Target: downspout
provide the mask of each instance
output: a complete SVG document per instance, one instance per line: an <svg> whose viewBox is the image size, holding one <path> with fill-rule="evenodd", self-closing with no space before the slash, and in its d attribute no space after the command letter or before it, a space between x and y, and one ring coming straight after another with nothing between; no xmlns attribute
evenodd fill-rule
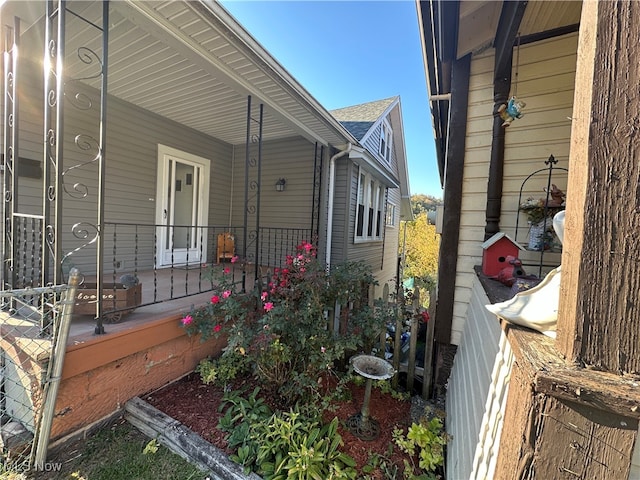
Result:
<svg viewBox="0 0 640 480"><path fill-rule="evenodd" d="M352 149L352 145L350 141L346 148L332 156L330 160L329 171L329 185L328 210L326 244L326 253L325 262L327 271L329 271L331 262L332 228L333 219L334 201L335 177L335 164L338 159L350 153Z"/></svg>
<svg viewBox="0 0 640 480"><path fill-rule="evenodd" d="M512 73L513 49L514 43L527 6L527 0L504 2L494 42L495 48L494 77L494 116L489 174L487 189L485 240L491 238L500 228L501 205L502 201L506 134L498 110L501 105L507 102L511 87Z"/></svg>
<svg viewBox="0 0 640 480"><path fill-rule="evenodd" d="M505 72L494 79L494 100L492 138L489 171L487 186L486 219L484 240L486 241L499 231L500 227L499 225L501 210L504 170L505 147L506 135L505 127L502 126L503 121L498 110L501 105L507 103L509 93L511 85L511 77L510 72ZM510 71L511 65L511 61L508 65Z"/></svg>

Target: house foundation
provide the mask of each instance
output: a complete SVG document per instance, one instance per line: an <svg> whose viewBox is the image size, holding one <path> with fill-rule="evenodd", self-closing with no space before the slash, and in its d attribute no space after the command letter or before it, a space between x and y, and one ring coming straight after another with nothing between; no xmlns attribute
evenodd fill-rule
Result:
<svg viewBox="0 0 640 480"><path fill-rule="evenodd" d="M59 393L57 399L51 437L55 439L69 434L103 418L122 408L125 402L134 397L158 388L193 370L202 358L219 355L226 341L222 338L218 339L212 338L202 343L199 337L189 337L179 325L179 315L139 325L128 330L106 336L96 336L95 340L68 346Z"/></svg>

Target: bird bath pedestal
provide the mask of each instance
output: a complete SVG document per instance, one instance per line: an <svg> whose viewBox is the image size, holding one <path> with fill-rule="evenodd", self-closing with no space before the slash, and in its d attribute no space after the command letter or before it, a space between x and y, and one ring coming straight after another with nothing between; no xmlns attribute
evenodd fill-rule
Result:
<svg viewBox="0 0 640 480"><path fill-rule="evenodd" d="M371 395L372 381L389 379L396 373L392 366L384 359L370 355L359 355L352 358L351 362L355 371L360 375L366 378L365 394L362 408L360 412L350 417L347 421L347 427L354 435L363 440L370 441L378 437L380 432L379 423L374 419L369 416L369 404Z"/></svg>

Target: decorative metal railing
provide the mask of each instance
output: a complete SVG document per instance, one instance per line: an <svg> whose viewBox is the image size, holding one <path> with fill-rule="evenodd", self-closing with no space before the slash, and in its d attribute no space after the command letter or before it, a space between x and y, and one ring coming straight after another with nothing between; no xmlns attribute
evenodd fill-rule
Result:
<svg viewBox="0 0 640 480"><path fill-rule="evenodd" d="M252 257L244 257L244 227L212 226L191 226L105 222L102 230L105 249L102 265L102 276L103 290L100 297L96 290L97 279L95 269L91 269L93 256L81 257L81 250L69 256L63 272L75 266L85 274L78 291L76 313L95 315L97 322L96 330L102 331L104 321L118 321L122 315L134 309L197 295L210 291L216 286L210 272L219 265L230 270L240 290L252 289L254 283L247 284L246 279L263 278L277 267L285 267L288 255L293 255L297 246L311 237L311 229L267 227L260 228L257 243L258 256L261 260L257 266ZM180 229L186 229L186 244L198 246L188 252L171 242L167 251L158 251L158 238L167 235L168 230L173 232ZM229 234L232 239L232 243L221 243ZM100 303L102 314L99 314L98 303ZM220 255L222 248L225 255Z"/></svg>
<svg viewBox="0 0 640 480"><path fill-rule="evenodd" d="M28 160L19 158L19 84L28 84L18 68L18 49L20 38L20 20L16 17L12 25L5 25L8 14L3 19L3 97L4 101L0 192L2 211L0 290L63 284L73 266L84 274L75 311L95 315L97 333L104 333L103 319L116 318L133 307L151 305L199 294L213 289L207 274L209 267L218 263L217 252L220 234L231 233L234 237L233 249L239 260L229 267L239 272L239 289L248 290L271 268L284 265L286 258L303 240L317 244L320 227L323 147L316 144L314 157L313 198L309 229L265 227L260 224L264 105L247 97L247 121L245 145L244 197L240 211L235 212L243 226L192 226L107 222L111 209L105 197L107 150L107 93L109 29L109 1L89 3L49 0L41 5L44 23L43 62L42 136L41 195L39 203L31 193L18 197L18 167ZM86 30L86 35L67 35ZM83 122L71 121L82 114Z"/></svg>

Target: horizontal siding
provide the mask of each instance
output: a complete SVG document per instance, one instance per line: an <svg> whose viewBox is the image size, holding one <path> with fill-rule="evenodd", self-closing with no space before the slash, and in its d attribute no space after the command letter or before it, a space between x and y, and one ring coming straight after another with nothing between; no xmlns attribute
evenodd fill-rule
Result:
<svg viewBox="0 0 640 480"><path fill-rule="evenodd" d="M628 479L631 480L635 480L640 478L640 441L636 440L632 456L631 462L630 473ZM640 434L640 428L639 430L639 436Z"/></svg>
<svg viewBox="0 0 640 480"><path fill-rule="evenodd" d="M577 33L519 47L519 66L514 60L513 91L517 90L518 98L527 102L523 117L513 122L506 130L503 193L500 229L514 238L520 188L525 178L534 171L545 167L544 163L552 153L559 162L557 166L567 168L568 162L577 44ZM473 267L481 263L484 235L487 182L489 169L493 119L493 49L472 58L471 70L462 205L460 220L459 254L452 331L452 344L461 338L466 318L465 290L474 276ZM538 174L528 182L523 192L523 200L530 196L537 198L545 196L546 177ZM525 214L520 214L517 241L526 243L528 229ZM557 170L552 182L566 192L567 174ZM540 254L536 252L523 252L520 256L526 264L540 263ZM544 253L545 263L558 265L560 254ZM527 266L527 272L538 274L537 268Z"/></svg>
<svg viewBox="0 0 640 480"><path fill-rule="evenodd" d="M350 180L351 190L349 197L350 202L348 206L344 206L345 210L348 214L347 250L347 254L346 258L350 261L361 261L370 266L374 273L379 273L381 267L383 254L383 240L370 241L359 243L354 243L355 221L355 214L357 201L358 177L359 170L357 166L351 170Z"/></svg>
<svg viewBox="0 0 640 480"><path fill-rule="evenodd" d="M456 479L488 479L493 477L502 427L502 415L506 402L510 370L513 358L509 345L496 317L483 307L490 302L476 276L470 294L468 316L458 347L448 385L447 404L447 431L452 437L447 449L447 478Z"/></svg>
<svg viewBox="0 0 640 480"><path fill-rule="evenodd" d="M261 161L260 216L259 221L262 228L310 229L313 203L313 182L315 145L300 136L288 139L273 141L263 140ZM236 146L234 152L232 204L233 203L232 225L242 226L244 222L246 150L244 146ZM271 252L261 252L263 263L271 265L279 263L276 259L270 257ZM248 194L249 204L254 207L257 203L256 190L250 187ZM285 190L281 192L276 191L275 183L281 178L286 179ZM249 184L257 180L257 167L251 167L249 174ZM248 217L249 230L255 229L256 215L251 213ZM250 146L250 158L257 158L257 143ZM296 245L286 245L287 254L294 253ZM242 239L238 239L239 248L242 248ZM254 248L254 245L249 245L249 249ZM311 241L310 237L303 240ZM292 243L298 243L296 238Z"/></svg>
<svg viewBox="0 0 640 480"><path fill-rule="evenodd" d="M524 213L520 214L517 236L515 230L516 218L518 207L518 197L523 180L534 171L546 168L544 162L552 155L558 160L557 167L568 168L568 164L577 46L577 33L521 47L518 92L519 97L527 101L524 116L509 127L506 142L501 229L523 244L527 241L527 219ZM544 198L547 181L547 171L535 175L523 187L522 198ZM561 170L553 172L552 182L566 193L567 173Z"/></svg>
<svg viewBox="0 0 640 480"><path fill-rule="evenodd" d="M105 222L155 224L157 153L159 143L211 160L210 197L210 223L227 224L230 205L231 146L112 97L108 97L105 160ZM69 259L85 274L95 273L95 245L83 246L96 235L98 186L98 166L96 161L99 118L99 92L85 86L68 82L64 105L64 154L61 165L64 173L62 253L78 249ZM42 158L42 108L43 100L41 76L33 64L25 63L23 72L32 72L22 77L20 153L29 158ZM154 260L154 232L152 228L140 229L136 244L133 229L121 227L114 233L112 226L104 229L105 252L109 263L114 255L132 269L134 252L137 246L138 269L151 268ZM25 179L19 203L28 206L35 213L40 213L42 208L42 184L40 180ZM78 92L91 101L92 109L79 109L73 98ZM72 227L79 224L75 231L79 236L73 234ZM117 248L114 252L114 238Z"/></svg>
<svg viewBox="0 0 640 480"><path fill-rule="evenodd" d="M357 185L353 187L353 177L351 174L350 164L345 160L337 160L335 167L335 184L334 188L333 225L331 243L331 264L339 263L345 260L347 255L347 250L346 246L348 242L352 242L352 237L348 237L349 234L350 206L352 192L357 191Z"/></svg>
<svg viewBox="0 0 640 480"><path fill-rule="evenodd" d="M396 208L395 222L393 227L385 226L384 249L384 260L382 263L382 269L376 273L377 278L380 284L389 283L390 291L394 291L397 278L397 263L399 243L399 229L400 217L399 219L401 195L398 188L388 190L388 203L394 204Z"/></svg>
<svg viewBox="0 0 640 480"><path fill-rule="evenodd" d="M396 148L395 141L397 141L396 131L400 130L400 126L393 123L390 115L387 119L392 129L393 134L392 141L393 143L391 153L391 158L388 164L382 157L379 152L380 147L381 125L377 126L366 140L364 146L380 163L390 170L397 178L398 174L398 159L395 150Z"/></svg>
<svg viewBox="0 0 640 480"><path fill-rule="evenodd" d="M230 164L232 151L230 146L120 100L110 98L107 110L105 217L107 222L122 222L152 224L156 223L156 183L159 143L189 153L211 160L209 224L226 225L230 204ZM97 180L97 170L95 166L87 164L71 173L71 180L85 183L89 187L91 195L85 199L73 199L66 196L64 202L65 213L64 222L66 232L75 221L96 222ZM89 135L96 136L94 129L97 124L96 112L86 112L67 107L65 111L67 122L65 126L68 133L84 131ZM138 248L138 270L153 267L154 241L147 241L154 233L149 230L142 235ZM131 257L133 252L125 247L128 234L130 242L133 232L120 229L120 233L116 238L117 251L113 253L113 243L107 230L105 249L108 255L114 255L119 259ZM88 161L86 157L67 138L66 145L65 165L73 165ZM89 249L87 261L74 254L74 263L83 271L92 270L94 253ZM82 244L68 234L63 239L66 251ZM86 90L93 100L97 102L97 92Z"/></svg>
<svg viewBox="0 0 640 480"><path fill-rule="evenodd" d="M311 220L315 145L300 136L288 139L275 141L264 140L262 146L260 203L260 226L298 228L311 228ZM233 224L242 226L244 209L240 206L244 204L246 151L244 146L235 147L233 175L233 201L234 205ZM276 192L275 184L281 177L286 180L285 191ZM257 178L257 167L252 167L249 176L250 181ZM250 151L252 156L257 158L257 147L252 146ZM252 191L249 194L250 198L256 193Z"/></svg>

